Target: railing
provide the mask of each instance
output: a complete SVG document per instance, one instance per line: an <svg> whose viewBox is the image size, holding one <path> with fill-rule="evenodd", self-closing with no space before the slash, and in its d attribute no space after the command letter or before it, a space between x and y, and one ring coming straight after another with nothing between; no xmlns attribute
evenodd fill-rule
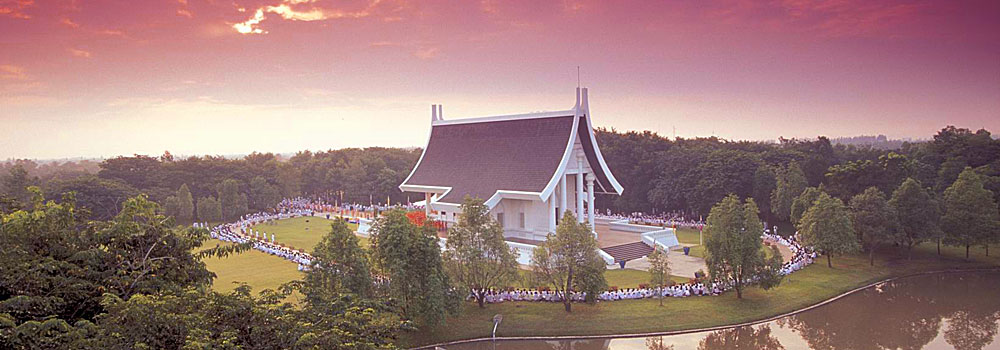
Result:
<svg viewBox="0 0 1000 350"><path fill-rule="evenodd" d="M668 250L673 247L680 245L673 228L665 228L647 232L641 234L641 241L654 249L658 247Z"/></svg>
<svg viewBox="0 0 1000 350"><path fill-rule="evenodd" d="M534 249L538 246L517 242L505 241L508 246L515 248L518 254L517 260L519 264L524 265L530 265Z"/></svg>
<svg viewBox="0 0 1000 350"><path fill-rule="evenodd" d="M614 257L607 253L602 249L598 249L598 253L604 261L605 261L606 265L613 265L616 263Z"/></svg>

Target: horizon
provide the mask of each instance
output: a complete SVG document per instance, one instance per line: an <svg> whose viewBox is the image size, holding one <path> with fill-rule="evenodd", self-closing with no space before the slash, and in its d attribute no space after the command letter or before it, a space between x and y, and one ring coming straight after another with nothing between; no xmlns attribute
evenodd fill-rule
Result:
<svg viewBox="0 0 1000 350"><path fill-rule="evenodd" d="M306 149L287 151L279 151L255 150L243 153L215 154L211 153L197 154L187 154L172 152L167 148L159 153L138 153L92 156L74 156L54 158L36 158L14 157L0 158L0 164L10 163L20 160L27 160L46 163L55 162L100 161L120 157L143 156L158 157L168 152L175 157L186 159L192 157L221 157L229 159L235 159L244 157L253 153L270 154L281 157L290 157L301 152L311 152L315 153L355 148L356 149L375 148L421 149L425 146L396 146L392 147L375 145L361 147L355 146L321 149ZM883 134L859 134L861 135L833 137L824 135L801 138L784 138L791 140L801 140L814 141L821 137L827 137L833 145L841 144L837 140L870 137L886 136L888 142L928 142L933 140L933 135L926 138L893 138ZM614 130L608 127L607 130L622 133L634 132L641 133L648 131L672 141L683 139L692 139L717 137L722 140L744 142L778 143L781 136L772 140L727 139L716 136L710 136L674 137L660 134L650 130ZM991 134L993 139L999 139L1000 135L988 130ZM979 130L969 128L974 132Z"/></svg>
<svg viewBox="0 0 1000 350"><path fill-rule="evenodd" d="M0 122L0 158L50 159L145 154L248 154L254 151L278 153L358 147L423 147L430 124L429 104L443 104L446 119L564 109L572 106L574 86L590 87L594 126L623 131L653 131L665 137L712 137L755 141L882 134L894 139L925 139L949 124L970 129L1000 130L1000 5L996 1L772 2L721 0L691 3L602 2L598 1L453 3L433 1L242 0L226 3L185 0L117 3L0 1L0 106Z"/></svg>

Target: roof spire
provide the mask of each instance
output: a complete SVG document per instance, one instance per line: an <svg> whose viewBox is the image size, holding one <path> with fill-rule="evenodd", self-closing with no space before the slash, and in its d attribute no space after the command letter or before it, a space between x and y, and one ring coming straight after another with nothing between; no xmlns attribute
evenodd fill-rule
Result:
<svg viewBox="0 0 1000 350"><path fill-rule="evenodd" d="M581 88L577 86L576 91L576 101L575 105L573 109L579 114L579 112L581 105Z"/></svg>

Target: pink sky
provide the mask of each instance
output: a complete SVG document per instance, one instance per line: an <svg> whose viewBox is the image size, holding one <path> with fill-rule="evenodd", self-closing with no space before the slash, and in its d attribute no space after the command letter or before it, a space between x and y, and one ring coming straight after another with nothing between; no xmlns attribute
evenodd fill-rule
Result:
<svg viewBox="0 0 1000 350"><path fill-rule="evenodd" d="M429 128L431 103L443 103L445 119L571 108L580 65L583 85L589 87L594 124L624 130L649 130L686 137L714 135L732 139L774 139L778 137L850 136L881 133L893 137L927 138L947 124L1000 131L1000 1L736 0L684 1L446 1L204 0L84 1L0 0L0 159L111 156L123 154L232 154L259 151L282 152L362 146L423 146Z"/></svg>

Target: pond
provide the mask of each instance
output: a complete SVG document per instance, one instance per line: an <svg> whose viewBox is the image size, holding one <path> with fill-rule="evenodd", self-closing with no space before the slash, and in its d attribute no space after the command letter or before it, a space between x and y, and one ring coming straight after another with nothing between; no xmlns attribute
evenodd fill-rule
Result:
<svg viewBox="0 0 1000 350"><path fill-rule="evenodd" d="M965 350L1000 349L1000 341L996 340L1000 318L1000 272L968 272L916 276L883 283L858 292L823 306L799 314L752 326L737 327L716 331L642 338L622 338L534 341L485 341L447 346L447 350L610 350L765 349L953 349Z"/></svg>

